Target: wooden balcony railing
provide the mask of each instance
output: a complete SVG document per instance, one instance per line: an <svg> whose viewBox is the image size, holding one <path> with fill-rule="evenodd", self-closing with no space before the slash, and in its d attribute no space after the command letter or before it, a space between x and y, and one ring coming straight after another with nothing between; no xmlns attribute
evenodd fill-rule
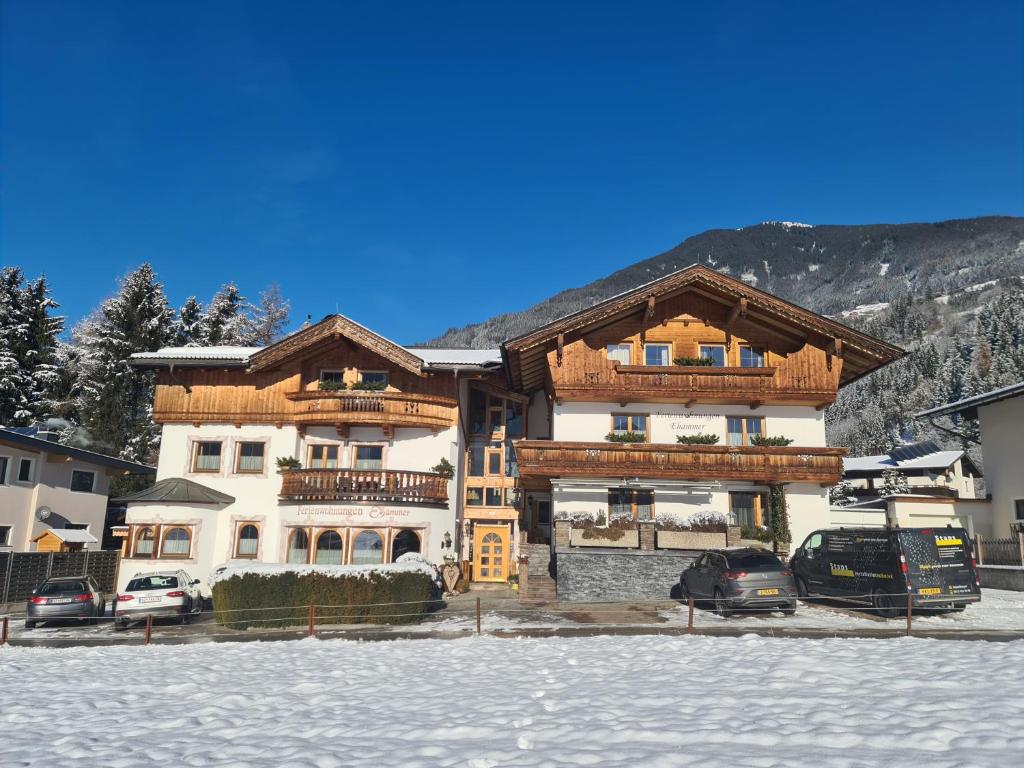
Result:
<svg viewBox="0 0 1024 768"><path fill-rule="evenodd" d="M346 500L351 501L420 503L425 504L442 504L448 501L447 478L435 473L393 470L323 469L283 470L280 496L291 500L306 501Z"/></svg>
<svg viewBox="0 0 1024 768"><path fill-rule="evenodd" d="M553 382L556 397L575 400L616 402L625 398L631 401L666 402L696 401L711 403L746 403L787 402L803 404L824 405L835 401L836 387L815 370L803 373L771 367L651 366L616 364L610 367L564 377L556 375Z"/></svg>
<svg viewBox="0 0 1024 768"><path fill-rule="evenodd" d="M842 477L842 458L849 449L820 447L772 447L701 445L584 443L532 440L515 442L515 449L522 478L591 477L703 480L744 480L762 483L803 482L832 486Z"/></svg>
<svg viewBox="0 0 1024 768"><path fill-rule="evenodd" d="M456 423L457 401L451 398L425 394L380 391L364 392L315 390L290 393L286 396L296 404L295 422L302 424L337 424L403 427L423 427L435 429L445 429Z"/></svg>

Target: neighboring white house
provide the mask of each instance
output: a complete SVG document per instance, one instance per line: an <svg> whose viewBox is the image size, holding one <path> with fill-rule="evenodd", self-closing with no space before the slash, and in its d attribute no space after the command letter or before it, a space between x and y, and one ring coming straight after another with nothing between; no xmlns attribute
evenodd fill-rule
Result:
<svg viewBox="0 0 1024 768"><path fill-rule="evenodd" d="M58 443L55 434L37 431L33 428L0 428L0 546L17 551L34 551L37 547L36 540L52 529L73 529L86 531L89 535L76 534L64 536L56 535L53 540L97 550L103 537L110 477L121 474L154 474L155 468Z"/></svg>
<svg viewBox="0 0 1024 768"><path fill-rule="evenodd" d="M912 494L947 496L952 498L971 499L976 498L975 479L981 477L981 473L964 450L944 450L931 440L897 447L886 454L856 457L845 457L843 461L844 478L853 488L858 501L882 496L883 472L896 471L906 479Z"/></svg>
<svg viewBox="0 0 1024 768"><path fill-rule="evenodd" d="M1024 454L1021 449L1021 437L1024 427L1024 381L989 392L919 413L917 417L932 420L945 416L979 420L986 491L991 500L991 512L994 536L1009 536L1013 524L1024 524Z"/></svg>

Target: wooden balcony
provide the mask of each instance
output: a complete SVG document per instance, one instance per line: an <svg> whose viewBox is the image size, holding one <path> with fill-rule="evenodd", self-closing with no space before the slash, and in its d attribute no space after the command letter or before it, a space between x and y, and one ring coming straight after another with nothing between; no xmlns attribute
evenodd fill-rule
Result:
<svg viewBox="0 0 1024 768"><path fill-rule="evenodd" d="M667 402L741 404L783 403L822 406L832 403L837 393L831 375L809 370L802 373L789 367L785 370L775 367L649 366L615 364L580 374L552 377L556 399L599 402Z"/></svg>
<svg viewBox="0 0 1024 768"><path fill-rule="evenodd" d="M448 500L447 486L448 479L435 473L394 470L320 469L298 469L283 471L280 497L295 501L320 501L395 502L422 504L446 504Z"/></svg>
<svg viewBox="0 0 1024 768"><path fill-rule="evenodd" d="M286 398L295 404L294 422L302 425L331 424L339 426L350 426L417 427L438 430L446 429L456 423L457 401L451 398L426 394L380 391L367 391L363 392L314 390L289 393Z"/></svg>
<svg viewBox="0 0 1024 768"><path fill-rule="evenodd" d="M770 447L706 445L593 443L528 440L514 443L522 478L596 477L695 480L739 480L765 483L805 482L829 486L836 484L842 476L842 458L849 449L820 447Z"/></svg>

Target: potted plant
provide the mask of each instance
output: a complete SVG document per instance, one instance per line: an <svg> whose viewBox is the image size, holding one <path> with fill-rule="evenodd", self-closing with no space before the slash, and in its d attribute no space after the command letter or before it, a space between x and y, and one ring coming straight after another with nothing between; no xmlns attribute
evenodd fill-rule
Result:
<svg viewBox="0 0 1024 768"><path fill-rule="evenodd" d="M793 443L793 439L782 436L768 436L756 435L751 438L751 444L755 446L764 447L784 447Z"/></svg>
<svg viewBox="0 0 1024 768"><path fill-rule="evenodd" d="M319 380L319 389L322 391L341 391L347 389L347 385L343 382L324 380Z"/></svg>
<svg viewBox="0 0 1024 768"><path fill-rule="evenodd" d="M714 360L709 357L700 356L696 357L688 357L685 356L673 358L673 363L677 366L707 367L714 365Z"/></svg>
<svg viewBox="0 0 1024 768"><path fill-rule="evenodd" d="M716 434L706 433L701 433L693 435L677 435L677 443L688 445L714 445L718 443L720 437Z"/></svg>
<svg viewBox="0 0 1024 768"><path fill-rule="evenodd" d="M627 431L625 432L609 432L605 439L610 442L623 443L643 443L647 441L646 433L641 432Z"/></svg>
<svg viewBox="0 0 1024 768"><path fill-rule="evenodd" d="M301 463L297 458L288 456L286 457L277 457L276 462L279 472L284 472L284 471L301 469Z"/></svg>
<svg viewBox="0 0 1024 768"><path fill-rule="evenodd" d="M507 582L513 591L519 591L519 578L518 574L512 574L508 576Z"/></svg>
<svg viewBox="0 0 1024 768"><path fill-rule="evenodd" d="M438 463L431 468L431 471L441 476L446 479L450 479L454 477L455 472L455 468L447 458L442 458Z"/></svg>

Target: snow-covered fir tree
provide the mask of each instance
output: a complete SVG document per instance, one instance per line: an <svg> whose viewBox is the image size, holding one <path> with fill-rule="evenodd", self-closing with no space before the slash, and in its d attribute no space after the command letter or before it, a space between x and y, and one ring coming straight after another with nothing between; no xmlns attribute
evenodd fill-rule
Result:
<svg viewBox="0 0 1024 768"><path fill-rule="evenodd" d="M249 332L247 339L249 344L257 346L266 346L275 342L282 336L289 320L290 302L282 297L279 286L275 283L261 293L258 305L252 308Z"/></svg>
<svg viewBox="0 0 1024 768"><path fill-rule="evenodd" d="M25 310L22 271L16 267L5 267L0 272L0 425L8 426L28 424L32 414L30 395L32 387L30 375L23 364L29 343L29 325Z"/></svg>
<svg viewBox="0 0 1024 768"><path fill-rule="evenodd" d="M246 346L250 344L252 336L251 318L249 314L249 306L245 298L233 282L229 282L222 287L211 300L206 313L204 321L206 336L204 345L215 346L221 345L236 346Z"/></svg>
<svg viewBox="0 0 1024 768"><path fill-rule="evenodd" d="M179 310L172 341L175 346L208 346L208 328L202 305L194 296L190 296Z"/></svg>
<svg viewBox="0 0 1024 768"><path fill-rule="evenodd" d="M887 496L907 494L911 492L911 487L907 478L904 474L895 469L887 469L882 471L882 483L879 491L882 496Z"/></svg>
<svg viewBox="0 0 1024 768"><path fill-rule="evenodd" d="M52 313L60 305L52 298L45 275L26 284L24 292L24 310L27 326L28 343L23 364L29 378L31 389L29 395L31 410L36 421L42 421L54 415L56 398L61 375L56 354L59 336L63 332L65 318Z"/></svg>

